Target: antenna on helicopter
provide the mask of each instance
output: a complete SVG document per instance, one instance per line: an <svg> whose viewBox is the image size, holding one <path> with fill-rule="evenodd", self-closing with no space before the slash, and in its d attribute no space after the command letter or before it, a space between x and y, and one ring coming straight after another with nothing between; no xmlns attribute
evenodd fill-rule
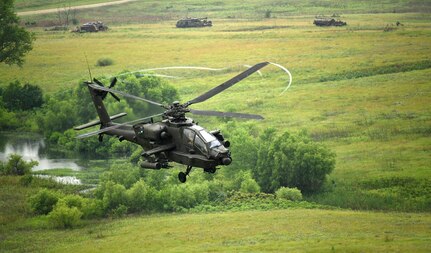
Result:
<svg viewBox="0 0 431 253"><path fill-rule="evenodd" d="M89 65L87 56L85 52L84 53L87 65L90 78L90 81L91 83L93 79L92 78L91 71Z"/></svg>

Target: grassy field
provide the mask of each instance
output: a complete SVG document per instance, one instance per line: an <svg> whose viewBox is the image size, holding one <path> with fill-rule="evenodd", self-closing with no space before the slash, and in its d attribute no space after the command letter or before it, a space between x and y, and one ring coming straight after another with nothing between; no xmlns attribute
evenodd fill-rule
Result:
<svg viewBox="0 0 431 253"><path fill-rule="evenodd" d="M101 19L112 22L109 32L93 34L75 34L67 32L44 32L42 27L31 28L37 36L33 51L29 53L23 68L0 65L0 86L16 79L40 85L49 94L77 85L80 79L89 79L84 53L88 58L93 76L112 76L123 70L134 71L147 68L171 66L200 66L230 69L219 72L185 71L165 71L160 73L182 77L170 81L179 91L183 102L228 79L243 69L242 65L268 61L279 63L287 67L293 74L293 85L287 92L280 94L288 82L287 76L273 66L263 69L263 77L254 75L226 92L193 108L255 113L263 115L265 120L255 124L258 129L270 127L293 132L306 130L313 139L329 146L337 155L337 166L329 179L328 192L307 198L319 203L352 209L392 211L387 213L343 210L338 211L293 209L289 210L192 214L155 215L97 222L69 231L61 231L44 228L44 221L14 218L10 209L3 220L16 220L0 229L0 249L23 251L88 252L116 251L126 248L131 251L196 252L208 251L221 252L299 251L348 252L427 252L431 247L431 178L431 106L431 29L430 4L423 1L343 1L342 5L327 1L294 1L294 8L276 1L241 3L228 0L209 3L190 1L180 3L141 1L123 5L79 12L79 20ZM187 15L213 17L214 27L197 29L175 29L175 18ZM343 13L341 19L348 22L347 27L327 28L316 27L312 23L315 14L331 14L335 12ZM58 2L39 1L32 5L23 0L17 2L18 10L49 8ZM217 128L222 119L197 117L200 124L210 129ZM104 56L114 60L114 64L107 67L95 67L96 61ZM46 15L24 18L43 22L56 18ZM26 199L23 195L32 193L10 190L18 195L4 198ZM276 18L261 19L268 8ZM18 201L14 210L28 208ZM384 33L386 25L396 29ZM80 1L80 5L99 1ZM404 26L395 27L397 20ZM409 212L425 212L417 215Z"/></svg>
<svg viewBox="0 0 431 253"><path fill-rule="evenodd" d="M0 252L124 252L140 252L144 250L150 252L261 252L265 251L282 252L428 252L431 242L431 218L428 214L334 210L305 209L293 207L283 210L199 213L158 214L135 216L119 219L109 219L85 221L78 227L72 230L59 230L51 228L46 216L31 216L26 199L43 185L42 181L29 187L20 186L18 177L0 177ZM75 189L68 187L70 191Z"/></svg>
<svg viewBox="0 0 431 253"><path fill-rule="evenodd" d="M169 71L159 73L183 77L169 81L179 89L183 102L226 80L242 69L241 65L269 61L280 63L292 72L294 80L291 89L280 96L288 81L288 77L274 66L263 69L263 77L254 75L228 91L196 107L229 111L248 112L264 115L265 120L255 125L259 128L275 127L280 130L296 131L305 130L316 140L324 143L337 152L337 166L331 177L333 191L311 198L317 202L358 209L419 210L430 210L430 151L431 116L430 103L431 31L429 15L419 13L350 14L343 17L348 23L348 27L330 28L317 27L312 24L313 16L294 16L286 18L255 20L214 19L214 27L197 29L174 29L174 20L148 24L136 24L113 26L107 33L87 34L75 34L67 32L45 32L40 28L33 29L37 36L34 50L29 55L23 68L0 66L0 73L3 84L16 79L41 85L45 91L52 92L77 85L80 79L88 79L84 53L88 56L93 76L111 76L125 69L132 71L147 68L170 66L202 66L218 68L229 67L228 71L214 72L190 71ZM196 117L199 122L210 129L219 127L220 119ZM95 67L96 60L103 57L114 59L114 65L106 67ZM398 20L404 25L390 32L382 31L388 25L392 25ZM384 206L380 203L394 203Z"/></svg>

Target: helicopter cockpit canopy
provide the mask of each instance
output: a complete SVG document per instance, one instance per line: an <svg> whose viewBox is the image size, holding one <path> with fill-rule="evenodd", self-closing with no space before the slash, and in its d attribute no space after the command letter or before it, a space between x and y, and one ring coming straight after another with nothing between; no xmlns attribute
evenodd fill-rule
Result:
<svg viewBox="0 0 431 253"><path fill-rule="evenodd" d="M184 137L189 146L192 146L198 148L202 153L207 154L211 149L222 146L222 145L218 139L213 135L208 132L203 128L197 125L193 125L184 129Z"/></svg>

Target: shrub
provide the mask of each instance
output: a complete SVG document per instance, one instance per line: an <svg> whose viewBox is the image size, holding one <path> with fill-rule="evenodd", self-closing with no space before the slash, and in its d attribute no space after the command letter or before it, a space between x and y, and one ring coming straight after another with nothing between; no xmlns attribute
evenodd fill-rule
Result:
<svg viewBox="0 0 431 253"><path fill-rule="evenodd" d="M127 200L126 195L126 188L122 185L121 185L110 181L106 183L105 188L103 195L103 205L106 211L107 210L112 210L116 208L121 204L125 204Z"/></svg>
<svg viewBox="0 0 431 253"><path fill-rule="evenodd" d="M286 132L280 136L276 136L273 130L267 130L261 137L260 145L258 153L258 164L253 170L254 177L261 187L264 192L274 192L281 187L296 187L305 193L310 193L319 191L323 185L327 174L331 172L335 166L335 154L322 145L311 141L304 133L297 135L293 135Z"/></svg>
<svg viewBox="0 0 431 253"><path fill-rule="evenodd" d="M257 183L253 178L249 178L245 180L241 183L240 191L246 193L256 193L260 192L260 187Z"/></svg>
<svg viewBox="0 0 431 253"><path fill-rule="evenodd" d="M59 201L56 205L52 212L49 213L48 218L49 222L56 228L71 228L76 227L79 223L82 216L82 212L76 207L68 207L68 206L65 201Z"/></svg>
<svg viewBox="0 0 431 253"><path fill-rule="evenodd" d="M157 191L152 187L148 185L142 180L140 180L133 185L127 192L128 205L132 211L137 212L142 211L146 211L157 210L158 206L157 205Z"/></svg>
<svg viewBox="0 0 431 253"><path fill-rule="evenodd" d="M102 182L106 182L110 181L114 183L122 185L126 188L128 189L129 188L140 179L140 172L138 167L130 164L128 163L122 164L114 164L109 170L109 171L103 173L100 178Z"/></svg>
<svg viewBox="0 0 431 253"><path fill-rule="evenodd" d="M82 218L86 219L97 218L103 217L104 214L103 201L98 199L90 199L86 198L84 202L82 207L81 210L83 214Z"/></svg>
<svg viewBox="0 0 431 253"><path fill-rule="evenodd" d="M117 208L113 209L111 213L112 215L112 217L116 218L120 218L126 215L128 210L128 207L122 204L120 204Z"/></svg>
<svg viewBox="0 0 431 253"><path fill-rule="evenodd" d="M265 13L265 18L271 18L272 11L270 10L266 10Z"/></svg>
<svg viewBox="0 0 431 253"><path fill-rule="evenodd" d="M46 189L42 189L36 194L29 199L30 206L32 211L37 214L47 214L52 211L54 206L55 206L59 199L59 194L56 192L51 191Z"/></svg>
<svg viewBox="0 0 431 253"><path fill-rule="evenodd" d="M96 66L100 66L100 67L113 65L113 63L114 63L112 59L108 58L101 58L97 60Z"/></svg>
<svg viewBox="0 0 431 253"><path fill-rule="evenodd" d="M65 203L69 208L75 207L79 209L82 209L84 201L84 198L78 195L70 194L72 195L67 195L60 200Z"/></svg>
<svg viewBox="0 0 431 253"><path fill-rule="evenodd" d="M302 194L300 190L296 188L282 187L276 191L276 197L280 199L284 199L294 201L299 201L303 199Z"/></svg>
<svg viewBox="0 0 431 253"><path fill-rule="evenodd" d="M30 173L31 169L35 166L39 164L37 163L39 162L31 160L30 162L26 162L26 161L22 159L22 156L15 154L11 154L9 157L7 162L0 167L1 171L0 172L5 175L22 175Z"/></svg>

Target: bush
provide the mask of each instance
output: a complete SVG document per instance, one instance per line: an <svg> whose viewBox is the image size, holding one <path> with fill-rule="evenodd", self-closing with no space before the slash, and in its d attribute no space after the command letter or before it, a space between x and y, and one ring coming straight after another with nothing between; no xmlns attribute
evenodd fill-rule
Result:
<svg viewBox="0 0 431 253"><path fill-rule="evenodd" d="M31 160L30 162L25 162L27 161L23 160L21 155L13 154L11 154L8 159L8 161L4 164L0 166L0 173L6 175L24 175L30 173L31 169L35 166L39 164L37 163L39 162Z"/></svg>
<svg viewBox="0 0 431 253"><path fill-rule="evenodd" d="M116 218L120 218L126 215L128 210L128 207L122 204L121 203L118 207L113 210L112 209L111 215L112 213L112 217Z"/></svg>
<svg viewBox="0 0 431 253"><path fill-rule="evenodd" d="M97 60L96 66L100 66L100 67L113 65L113 63L114 63L112 59L108 58L101 58Z"/></svg>
<svg viewBox="0 0 431 253"><path fill-rule="evenodd" d="M37 214L43 214L45 215L52 211L54 206L55 206L59 199L59 194L56 192L51 191L46 189L42 189L36 194L29 199L30 206L32 211Z"/></svg>
<svg viewBox="0 0 431 253"><path fill-rule="evenodd" d="M111 210L116 209L119 205L124 204L126 204L127 200L126 193L126 189L123 185L119 184L115 184L115 183L110 181L105 184L105 189L103 193L103 199L102 199L105 210Z"/></svg>
<svg viewBox="0 0 431 253"><path fill-rule="evenodd" d="M302 194L300 190L296 188L282 187L275 192L277 198L282 199L294 201L299 201L303 199Z"/></svg>
<svg viewBox="0 0 431 253"><path fill-rule="evenodd" d="M272 11L270 10L266 10L265 13L265 18L271 18Z"/></svg>
<svg viewBox="0 0 431 253"><path fill-rule="evenodd" d="M261 187L264 192L274 192L281 187L296 187L305 193L309 193L318 192L322 187L327 175L332 171L335 166L335 154L324 146L313 142L303 133L299 135L293 135L286 132L280 136L276 136L273 130L268 130L259 138L261 139L258 154L258 164L253 170L254 177Z"/></svg>
<svg viewBox="0 0 431 253"><path fill-rule="evenodd" d="M69 207L66 202L61 200L55 206L55 207L52 212L49 213L48 218L49 222L56 228L71 228L76 227L79 223L82 216L82 212L76 207Z"/></svg>
<svg viewBox="0 0 431 253"><path fill-rule="evenodd" d="M143 211L148 211L157 210L158 206L157 191L152 187L148 185L142 180L140 180L133 185L127 192L128 205L132 211L136 212Z"/></svg>
<svg viewBox="0 0 431 253"><path fill-rule="evenodd" d="M102 200L94 199L90 199L86 198L81 209L81 210L83 214L82 218L87 219L95 218L99 218L103 217L105 213L104 214L103 202Z"/></svg>
<svg viewBox="0 0 431 253"><path fill-rule="evenodd" d="M241 183L240 191L246 193L256 193L260 192L260 187L254 179L250 178L247 179Z"/></svg>

